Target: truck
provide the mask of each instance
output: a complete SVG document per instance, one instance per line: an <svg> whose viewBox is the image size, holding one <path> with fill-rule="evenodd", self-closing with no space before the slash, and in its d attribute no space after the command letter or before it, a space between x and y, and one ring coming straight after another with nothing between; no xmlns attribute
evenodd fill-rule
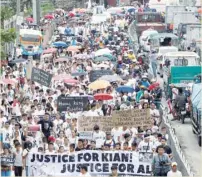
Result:
<svg viewBox="0 0 202 177"><path fill-rule="evenodd" d="M173 33L176 34L177 34L178 26L181 23L199 23L199 21L196 17L195 12L174 12L173 19Z"/></svg>
<svg viewBox="0 0 202 177"><path fill-rule="evenodd" d="M166 6L165 18L165 22L167 26L167 30L170 31L174 30L172 29L173 21L174 11L175 13L179 12L183 12L186 11L186 6L180 6L174 5L176 6Z"/></svg>
<svg viewBox="0 0 202 177"><path fill-rule="evenodd" d="M152 29L157 31L160 32L165 32L166 28L166 26L164 22L164 19L161 13L155 12L137 12L135 18L135 25L136 31L138 38L139 38L142 32L148 29Z"/></svg>
<svg viewBox="0 0 202 177"><path fill-rule="evenodd" d="M198 145L201 146L201 128L202 122L201 115L202 101L201 103L202 91L202 83L195 83L197 84L193 84L192 89L191 100L192 110L191 119L192 125L192 129L193 133L197 135L198 141Z"/></svg>
<svg viewBox="0 0 202 177"><path fill-rule="evenodd" d="M194 76L197 75L201 74L201 70L202 68L200 65L199 57L196 53L192 52L186 52L182 51L184 52L172 52L166 53L163 57L163 65L164 63L163 72L163 76L164 90L167 98L169 98L171 94L170 84L184 83L185 84L193 83L194 81Z"/></svg>
<svg viewBox="0 0 202 177"><path fill-rule="evenodd" d="M185 50L183 51L187 50L187 47L191 46L192 42L197 43L197 40L198 42L200 38L201 40L201 24L199 23L188 23L182 24L180 23L178 27L179 46L180 51L181 50Z"/></svg>

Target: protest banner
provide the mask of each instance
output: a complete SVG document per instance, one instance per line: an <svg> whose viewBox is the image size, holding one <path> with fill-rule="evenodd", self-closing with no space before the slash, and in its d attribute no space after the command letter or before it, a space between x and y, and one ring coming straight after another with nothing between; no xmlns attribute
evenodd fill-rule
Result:
<svg viewBox="0 0 202 177"><path fill-rule="evenodd" d="M111 133L112 128L117 127L125 126L132 127L140 127L144 129L146 129L152 125L149 109L147 110L132 109L130 110L115 111L112 113L112 117L106 117L102 116L98 117L83 117L78 119L78 131L93 131L93 127L96 125L99 125L100 129L101 130L107 132L105 131L110 131Z"/></svg>
<svg viewBox="0 0 202 177"><path fill-rule="evenodd" d="M128 110L115 111L112 113L112 117L114 126L118 127L122 126L135 127L140 127L144 129L148 129L146 128L151 127L152 124L150 116L150 113L149 109L132 109Z"/></svg>
<svg viewBox="0 0 202 177"><path fill-rule="evenodd" d="M84 132L79 132L79 139L83 139L92 140L93 136L93 132L91 131L82 131Z"/></svg>
<svg viewBox="0 0 202 177"><path fill-rule="evenodd" d="M80 111L84 111L88 110L88 97L86 96L62 96L62 95L58 97L57 104L57 109L59 112L66 111L74 111L72 112L77 111L75 112Z"/></svg>
<svg viewBox="0 0 202 177"><path fill-rule="evenodd" d="M1 165L4 166L12 166L14 164L15 160L13 156L11 155L9 156L1 155Z"/></svg>
<svg viewBox="0 0 202 177"><path fill-rule="evenodd" d="M93 127L96 125L99 125L100 129L100 130L104 131L108 131L112 132L111 131L114 126L113 125L112 119L111 117L107 117L101 116L99 117L82 117L78 119L78 129L79 133L81 131L93 131Z"/></svg>
<svg viewBox="0 0 202 177"><path fill-rule="evenodd" d="M51 82L52 78L53 75L47 72L46 72L43 70L33 67L32 70L31 76L31 80L37 82L42 85L48 87L50 87Z"/></svg>
<svg viewBox="0 0 202 177"><path fill-rule="evenodd" d="M135 176L133 175L142 176L151 175L151 159L146 160L142 161L139 160L139 152L113 151L90 151L82 151L76 152L70 155L66 154L45 154L29 153L28 158L27 164L29 171L29 176L79 176L80 172L80 165L84 165L88 168L88 172L89 172L91 176L102 175L107 175L111 174L111 166L117 166L118 170L118 174L123 175L128 175Z"/></svg>
<svg viewBox="0 0 202 177"><path fill-rule="evenodd" d="M90 82L93 82L102 76L107 75L113 75L113 72L110 70L92 70L90 73L89 80L90 78Z"/></svg>

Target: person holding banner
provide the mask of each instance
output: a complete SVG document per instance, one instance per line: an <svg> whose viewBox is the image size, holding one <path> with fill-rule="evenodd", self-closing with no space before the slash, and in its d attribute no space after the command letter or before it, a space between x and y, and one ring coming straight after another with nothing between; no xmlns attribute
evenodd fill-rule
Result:
<svg viewBox="0 0 202 177"><path fill-rule="evenodd" d="M87 166L84 166L84 165L80 167L80 175L78 176L85 177L91 177L91 176L88 172Z"/></svg>
<svg viewBox="0 0 202 177"><path fill-rule="evenodd" d="M11 172L14 161L13 154L10 152L9 147L10 146L4 145L3 148L3 153L1 155L1 176L4 177L2 176L7 176L7 177L11 176Z"/></svg>

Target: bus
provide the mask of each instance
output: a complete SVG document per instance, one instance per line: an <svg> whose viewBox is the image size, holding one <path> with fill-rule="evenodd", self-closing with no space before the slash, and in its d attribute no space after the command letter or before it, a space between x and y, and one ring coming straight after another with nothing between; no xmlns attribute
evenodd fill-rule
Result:
<svg viewBox="0 0 202 177"><path fill-rule="evenodd" d="M29 56L33 56L34 58L38 57L36 58L40 57L40 56L43 51L42 44L43 41L43 37L41 31L37 30L29 29L20 29L20 44L23 51L22 54L23 57L27 58Z"/></svg>

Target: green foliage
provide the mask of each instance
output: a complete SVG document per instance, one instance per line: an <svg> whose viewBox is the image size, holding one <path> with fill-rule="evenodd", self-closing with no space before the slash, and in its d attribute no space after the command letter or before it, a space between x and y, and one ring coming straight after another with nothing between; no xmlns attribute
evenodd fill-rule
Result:
<svg viewBox="0 0 202 177"><path fill-rule="evenodd" d="M11 7L6 6L2 6L4 7L1 7L0 11L1 15L0 16L1 24L1 28L4 28L4 21L10 18L14 15L14 12Z"/></svg>
<svg viewBox="0 0 202 177"><path fill-rule="evenodd" d="M1 55L1 59L5 59L5 55L6 56L4 52L4 47L6 43L9 43L14 41L16 37L16 32L14 28L12 28L7 30L1 29L0 28L0 33L1 43L0 50L1 54L0 55Z"/></svg>
<svg viewBox="0 0 202 177"><path fill-rule="evenodd" d="M8 43L14 41L16 37L16 32L14 28L10 28L12 29L5 30L1 29L0 31L1 39L1 45L5 45L3 44Z"/></svg>
<svg viewBox="0 0 202 177"><path fill-rule="evenodd" d="M34 13L33 12L32 8L28 8L26 12L24 12L24 15L25 17L30 16Z"/></svg>
<svg viewBox="0 0 202 177"><path fill-rule="evenodd" d="M49 12L53 11L55 8L53 4L54 3L49 2L51 3L48 3L42 4L41 8L42 14L43 16L47 14Z"/></svg>

